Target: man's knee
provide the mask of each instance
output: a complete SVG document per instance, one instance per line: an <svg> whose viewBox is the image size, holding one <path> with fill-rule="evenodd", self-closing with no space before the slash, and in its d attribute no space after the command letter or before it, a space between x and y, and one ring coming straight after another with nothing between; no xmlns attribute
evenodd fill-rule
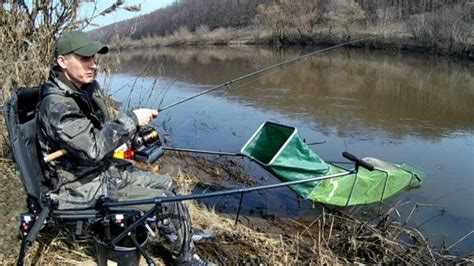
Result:
<svg viewBox="0 0 474 266"><path fill-rule="evenodd" d="M159 189L175 192L176 186L171 178L167 175L162 175L155 173L134 168L130 168L132 169L127 169L128 177L128 183L150 188Z"/></svg>

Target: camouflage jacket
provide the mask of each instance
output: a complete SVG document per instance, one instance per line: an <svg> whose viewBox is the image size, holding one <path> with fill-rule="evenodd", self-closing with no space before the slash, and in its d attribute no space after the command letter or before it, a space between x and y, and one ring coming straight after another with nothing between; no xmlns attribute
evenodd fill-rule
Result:
<svg viewBox="0 0 474 266"><path fill-rule="evenodd" d="M96 81L77 89L65 76L60 70L52 70L49 79L42 85L40 95L41 100L37 112L39 148L42 156L64 148L67 152L67 155L48 163L44 163L43 167L47 186L54 191L58 189L62 184L76 181L86 177L96 176L109 167L113 160L111 155L113 150L131 138L137 129L137 120L135 114L120 114L112 119L108 113L105 103L105 98Z"/></svg>

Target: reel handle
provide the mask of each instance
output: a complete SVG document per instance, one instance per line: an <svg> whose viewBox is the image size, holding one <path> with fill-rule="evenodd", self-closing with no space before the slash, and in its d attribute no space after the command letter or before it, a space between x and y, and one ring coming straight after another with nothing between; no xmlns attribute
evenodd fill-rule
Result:
<svg viewBox="0 0 474 266"><path fill-rule="evenodd" d="M44 162L47 163L57 159L67 154L67 151L64 149L60 149L62 150L58 150L43 157Z"/></svg>

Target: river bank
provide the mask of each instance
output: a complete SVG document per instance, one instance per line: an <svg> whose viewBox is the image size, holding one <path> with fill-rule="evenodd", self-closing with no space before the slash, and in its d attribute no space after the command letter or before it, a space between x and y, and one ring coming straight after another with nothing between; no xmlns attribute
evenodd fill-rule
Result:
<svg viewBox="0 0 474 266"><path fill-rule="evenodd" d="M219 1L198 0L178 2L141 17L123 21L93 30L91 34L99 41L123 47L150 47L204 45L251 45L258 44L279 46L298 45L331 45L353 40L371 37L370 41L363 42L359 45L366 48L405 50L421 53L456 56L472 60L474 39L472 12L474 8L472 1L463 0L449 1L387 1L361 0L339 1L277 1L259 0L243 3L227 0Z"/></svg>
<svg viewBox="0 0 474 266"><path fill-rule="evenodd" d="M443 249L430 247L421 233L396 221L397 206L387 209L385 213L372 221L365 221L358 218L357 210L344 211L321 209L321 215L309 223L304 221L259 214L255 209L253 213L245 212L241 214L238 224L234 224L235 214L218 213L212 206L206 206L198 202L193 202L188 205L192 216L194 226L198 228L212 228L216 233L216 237L209 242L196 245L201 257L220 264L262 263L267 264L283 263L287 264L310 263L323 264L346 263L428 263L474 263L473 256L462 257L447 255L449 249ZM205 187L209 190L240 187L249 180L234 161L212 159L201 157L192 157L173 153L163 157L158 164L151 166L137 165L149 170L172 175L180 188L180 193L188 193L198 186ZM4 174L1 178L2 229L0 233L2 246L4 250L1 259L3 265L13 265L19 250L19 241L17 237L17 215L23 208L24 198L18 176L11 161L1 160L0 169ZM63 229L43 233L33 248L27 262L43 264L70 264L95 265L93 240L84 240L79 243L72 240L72 234ZM163 266L166 256L158 238L148 247L153 259Z"/></svg>
<svg viewBox="0 0 474 266"><path fill-rule="evenodd" d="M112 49L120 50L184 46L200 46L213 45L220 46L265 45L275 47L334 45L356 40L362 41L347 46L366 49L397 50L428 54L450 56L470 60L474 59L474 36L472 18L468 10L473 10L472 5L440 8L434 11L412 15L404 17L399 17L394 10L387 9L371 16L358 8L356 13L340 10L328 13L328 18L311 22L303 22L289 16L284 16L284 8L272 5L259 7L258 22L245 27L217 27L211 28L204 24L193 28L183 26L170 33L162 35L149 34L139 37L122 33L115 27L105 27L91 32L97 39L108 43ZM113 32L118 32L114 38L108 37ZM284 17L279 19L275 18L278 14ZM123 27L129 27L128 23L124 23Z"/></svg>
<svg viewBox="0 0 474 266"><path fill-rule="evenodd" d="M174 47L191 47L224 46L234 47L245 46L264 46L281 48L283 49L296 46L300 47L321 46L332 46L347 42L361 40L347 45L346 47L365 49L400 51L409 52L419 54L431 54L441 56L448 56L468 60L474 60L474 43L464 44L462 48L455 50L437 46L431 43L427 43L416 41L411 35L381 35L364 33L360 33L344 36L346 37L328 36L316 37L310 41L299 39L276 41L270 36L265 34L252 32L251 30L222 29L218 29L207 34L203 34L182 30L177 32L172 35L161 37L151 37L139 40L125 39L116 40L110 44L111 50L116 51L125 52L129 50L149 48Z"/></svg>

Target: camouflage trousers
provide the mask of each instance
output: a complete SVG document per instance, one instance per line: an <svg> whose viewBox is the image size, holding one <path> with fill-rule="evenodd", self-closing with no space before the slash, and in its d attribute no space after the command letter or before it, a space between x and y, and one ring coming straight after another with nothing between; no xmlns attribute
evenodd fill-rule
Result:
<svg viewBox="0 0 474 266"><path fill-rule="evenodd" d="M98 175L88 177L84 177L79 180L62 185L58 193L52 194L51 197L59 202L59 209L65 209L91 207L94 205L99 196L104 195L110 199L119 200L132 200L175 195L175 185L169 176L156 174L151 172L138 169L128 163L120 165L113 165ZM192 228L189 213L185 205L181 202L162 203L162 215L156 215L162 218L157 221L156 227L168 242L170 251L177 262L183 262L190 261L194 252L194 245L191 239ZM135 206L145 212L154 205Z"/></svg>

